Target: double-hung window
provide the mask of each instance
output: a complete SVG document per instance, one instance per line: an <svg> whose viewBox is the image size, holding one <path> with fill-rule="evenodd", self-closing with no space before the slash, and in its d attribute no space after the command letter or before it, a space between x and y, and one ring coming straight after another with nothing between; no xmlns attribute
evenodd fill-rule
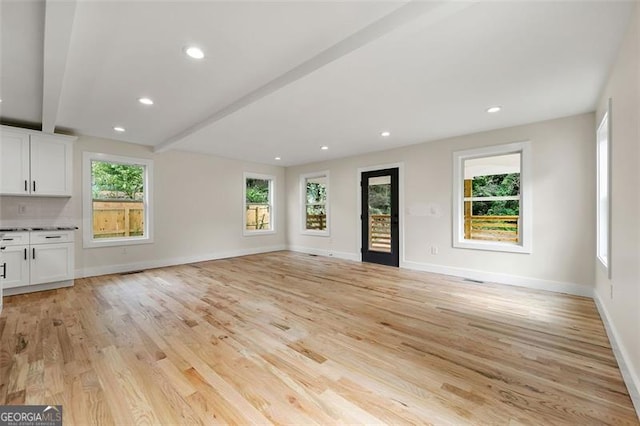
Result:
<svg viewBox="0 0 640 426"><path fill-rule="evenodd" d="M531 249L531 196L530 173L530 142L522 142L477 149L454 152L454 174L453 247L529 253Z"/></svg>
<svg viewBox="0 0 640 426"><path fill-rule="evenodd" d="M275 217L274 200L275 176L250 173L244 173L243 200L244 205L243 226L243 231L244 235L257 235L275 232Z"/></svg>
<svg viewBox="0 0 640 426"><path fill-rule="evenodd" d="M314 173L300 175L300 191L302 211L302 233L309 235L317 235L326 236L330 235L329 220L329 171Z"/></svg>
<svg viewBox="0 0 640 426"><path fill-rule="evenodd" d="M609 194L610 190L609 159L610 128L609 117L609 112L607 111L602 119L597 131L597 257L603 266L608 270L609 266L610 228L610 211Z"/></svg>
<svg viewBox="0 0 640 426"><path fill-rule="evenodd" d="M153 172L153 160L109 155L105 154L85 152L83 158L83 238L84 248L147 243L153 242L152 210Z"/></svg>

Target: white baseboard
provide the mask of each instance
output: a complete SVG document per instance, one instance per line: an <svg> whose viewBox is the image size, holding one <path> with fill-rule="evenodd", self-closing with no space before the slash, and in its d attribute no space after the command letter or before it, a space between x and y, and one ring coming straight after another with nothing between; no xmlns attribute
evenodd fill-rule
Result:
<svg viewBox="0 0 640 426"><path fill-rule="evenodd" d="M42 291L52 290L65 287L69 287L74 285L74 280L66 280L63 281L33 285L29 285L20 287L15 287L4 289L4 296L7 296L23 294Z"/></svg>
<svg viewBox="0 0 640 426"><path fill-rule="evenodd" d="M637 414L640 420L640 378L638 372L633 370L633 365L630 361L630 357L620 337L602 300L596 291L594 293L594 300L603 322L616 359L618 363L620 370L632 400Z"/></svg>
<svg viewBox="0 0 640 426"><path fill-rule="evenodd" d="M286 245L278 245L266 247L228 251L176 258L165 259L103 266L79 269L76 269L75 274L76 278L82 278L141 270L186 264L190 263L221 259L263 253L286 250Z"/></svg>
<svg viewBox="0 0 640 426"><path fill-rule="evenodd" d="M337 258L347 260L356 261L360 261L359 255L355 253L341 252L313 248L298 246L288 246L288 250L296 252Z"/></svg>
<svg viewBox="0 0 640 426"><path fill-rule="evenodd" d="M455 267L409 261L403 261L400 266L404 268L415 270L435 273L449 275L476 280L516 286L568 294L593 298L593 288L587 286L574 283L545 280L529 277L498 273Z"/></svg>
<svg viewBox="0 0 640 426"><path fill-rule="evenodd" d="M543 290L593 298L593 289L585 285L581 285L573 283L544 280L535 278L505 274L496 273L470 269L417 262L409 261L403 261L399 264L401 268L454 276L458 277L523 287L539 290ZM339 252L314 248L298 246L289 246L287 250L298 252L355 261L361 261L360 257L358 253Z"/></svg>

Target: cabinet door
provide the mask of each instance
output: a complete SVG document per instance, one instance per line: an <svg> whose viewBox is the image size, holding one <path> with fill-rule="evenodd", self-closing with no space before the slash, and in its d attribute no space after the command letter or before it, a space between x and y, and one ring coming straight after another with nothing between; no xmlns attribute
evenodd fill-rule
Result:
<svg viewBox="0 0 640 426"><path fill-rule="evenodd" d="M7 195L22 195L29 194L30 185L29 138L29 134L16 133L3 131L0 134L0 194Z"/></svg>
<svg viewBox="0 0 640 426"><path fill-rule="evenodd" d="M29 285L29 263L28 246L7 246L2 253L2 263L6 262L6 278L1 280L4 289Z"/></svg>
<svg viewBox="0 0 640 426"><path fill-rule="evenodd" d="M37 284L48 283L73 279L74 277L73 264L74 248L73 243L61 243L59 244L54 244L32 245L30 249L31 253L30 271L31 285Z"/></svg>
<svg viewBox="0 0 640 426"><path fill-rule="evenodd" d="M72 196L72 162L73 158L72 147L72 143L53 136L41 135L31 135L31 153L30 157L31 171L31 178L30 189L32 195L49 196Z"/></svg>

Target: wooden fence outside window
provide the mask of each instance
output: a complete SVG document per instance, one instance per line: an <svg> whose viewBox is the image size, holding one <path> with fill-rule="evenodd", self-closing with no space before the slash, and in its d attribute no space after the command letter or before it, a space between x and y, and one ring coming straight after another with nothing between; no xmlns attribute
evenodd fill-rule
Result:
<svg viewBox="0 0 640 426"><path fill-rule="evenodd" d="M270 224L270 209L269 205L261 204L246 204L246 230L267 230L271 229Z"/></svg>
<svg viewBox="0 0 640 426"><path fill-rule="evenodd" d="M322 214L323 215L314 215L306 214L306 230L326 230L326 215Z"/></svg>
<svg viewBox="0 0 640 426"><path fill-rule="evenodd" d="M137 236L144 236L144 203L140 201L126 200L93 200L93 237L97 239L100 238L111 238Z"/></svg>
<svg viewBox="0 0 640 426"><path fill-rule="evenodd" d="M505 242L518 243L519 239L518 230L518 226L519 216L490 216L465 216L465 239Z"/></svg>

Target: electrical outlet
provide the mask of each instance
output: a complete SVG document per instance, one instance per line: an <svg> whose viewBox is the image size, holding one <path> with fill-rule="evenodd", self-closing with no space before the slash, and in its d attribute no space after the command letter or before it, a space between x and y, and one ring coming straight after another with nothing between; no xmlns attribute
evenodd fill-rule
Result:
<svg viewBox="0 0 640 426"><path fill-rule="evenodd" d="M438 246L431 246L431 254L433 255L437 255L439 252Z"/></svg>
<svg viewBox="0 0 640 426"><path fill-rule="evenodd" d="M18 204L18 213L19 215L23 215L26 214L27 208L26 204Z"/></svg>

